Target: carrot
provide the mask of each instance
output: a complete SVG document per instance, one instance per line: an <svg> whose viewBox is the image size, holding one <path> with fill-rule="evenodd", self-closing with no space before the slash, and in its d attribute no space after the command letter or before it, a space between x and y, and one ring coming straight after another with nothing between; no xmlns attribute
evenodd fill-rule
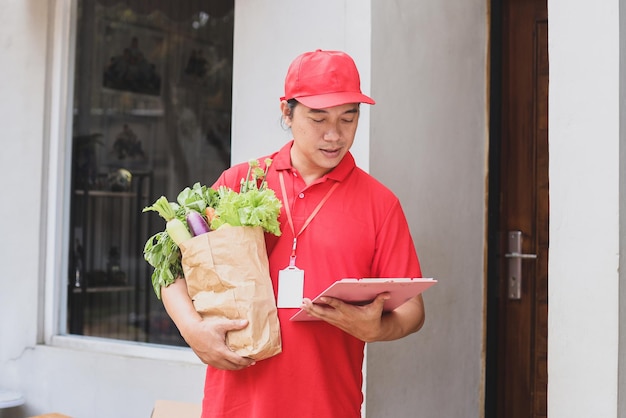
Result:
<svg viewBox="0 0 626 418"><path fill-rule="evenodd" d="M205 214L207 218L209 223L216 217L216 213L215 208L211 207L206 207L205 212Z"/></svg>

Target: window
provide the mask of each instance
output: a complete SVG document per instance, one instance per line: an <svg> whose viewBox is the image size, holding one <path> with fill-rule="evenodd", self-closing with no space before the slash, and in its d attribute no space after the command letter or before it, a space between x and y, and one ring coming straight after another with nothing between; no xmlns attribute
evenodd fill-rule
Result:
<svg viewBox="0 0 626 418"><path fill-rule="evenodd" d="M153 292L151 281L152 268L143 258L143 247L149 237L164 228L164 221L154 212L142 213L142 209L163 195L174 201L179 191L196 182L211 185L230 163L230 141L233 23L233 0L125 0L79 0L75 70L74 81L72 183L68 292L68 333L124 340L176 345L186 345Z"/></svg>

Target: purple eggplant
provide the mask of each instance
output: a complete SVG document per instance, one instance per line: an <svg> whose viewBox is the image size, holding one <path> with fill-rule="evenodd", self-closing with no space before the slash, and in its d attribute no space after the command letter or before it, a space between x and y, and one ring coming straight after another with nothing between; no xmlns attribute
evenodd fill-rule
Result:
<svg viewBox="0 0 626 418"><path fill-rule="evenodd" d="M186 216L186 221L188 225L190 231L193 236L201 235L210 231L210 227L202 215L196 211L190 210Z"/></svg>

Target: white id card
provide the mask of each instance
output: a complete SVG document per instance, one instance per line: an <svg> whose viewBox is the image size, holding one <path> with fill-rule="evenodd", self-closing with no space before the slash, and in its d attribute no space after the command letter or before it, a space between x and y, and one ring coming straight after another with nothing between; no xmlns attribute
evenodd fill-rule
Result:
<svg viewBox="0 0 626 418"><path fill-rule="evenodd" d="M279 271L278 282L278 289L277 308L300 308L302 305L304 282L304 271L294 266L291 266Z"/></svg>

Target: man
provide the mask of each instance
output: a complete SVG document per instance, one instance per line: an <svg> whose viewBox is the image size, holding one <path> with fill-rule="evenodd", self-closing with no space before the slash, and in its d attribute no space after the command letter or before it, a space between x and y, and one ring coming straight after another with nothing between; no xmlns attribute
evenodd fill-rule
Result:
<svg viewBox="0 0 626 418"><path fill-rule="evenodd" d="M267 176L268 185L282 201L280 237L266 235L270 274L277 299L283 352L260 362L238 356L225 345L225 333L248 326L246 322L199 317L193 307L183 278L161 291L165 307L189 345L207 365L202 417L288 418L297 417L334 418L360 417L364 342L396 340L419 330L425 321L422 296L416 296L392 312L383 313L382 307L389 294L380 294L370 305L354 306L332 298L325 300L326 305L313 305L310 300L335 281L345 277L421 277L420 267L408 226L398 199L386 187L357 167L349 150L355 138L361 103L374 104L374 100L361 93L359 75L352 58L343 52L318 50L299 55L289 67L280 106L284 122L292 131L293 139L270 157L273 162ZM225 185L238 191L240 179L245 177L248 167L247 163L237 165L225 171L213 187ZM300 307L319 320L298 322L288 320Z"/></svg>

